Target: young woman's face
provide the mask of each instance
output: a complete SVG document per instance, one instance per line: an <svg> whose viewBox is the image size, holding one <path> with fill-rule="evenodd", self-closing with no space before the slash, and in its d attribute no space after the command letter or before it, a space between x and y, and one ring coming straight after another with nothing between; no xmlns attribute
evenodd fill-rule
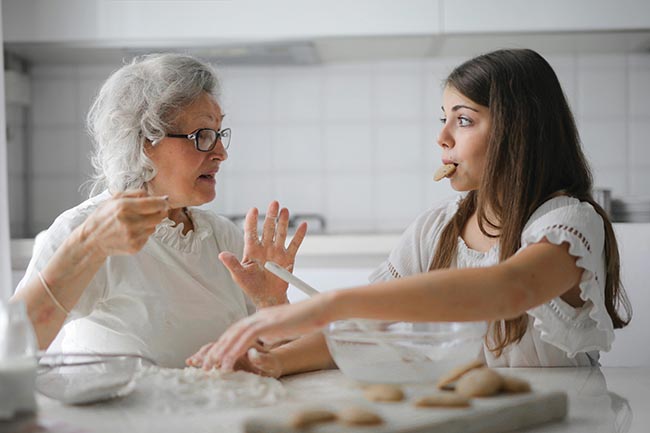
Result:
<svg viewBox="0 0 650 433"><path fill-rule="evenodd" d="M154 145L147 144L147 154L154 164L157 170L157 174L148 184L149 192L154 195L169 195L170 208L177 208L200 205L211 201L215 198L216 175L222 162L227 159L228 154L219 139L212 151L202 152L196 149L194 141L186 138L166 137ZM175 128L170 134L190 134L201 128L209 128L219 131L224 116L219 105L209 93L203 93L198 99L184 109L174 123Z"/></svg>
<svg viewBox="0 0 650 433"><path fill-rule="evenodd" d="M460 93L452 87L447 86L443 92L442 121L443 125L437 140L442 150L442 164L452 163L456 165L456 170L450 178L451 187L458 191L469 191L478 189L485 166L490 122L488 108L474 102Z"/></svg>

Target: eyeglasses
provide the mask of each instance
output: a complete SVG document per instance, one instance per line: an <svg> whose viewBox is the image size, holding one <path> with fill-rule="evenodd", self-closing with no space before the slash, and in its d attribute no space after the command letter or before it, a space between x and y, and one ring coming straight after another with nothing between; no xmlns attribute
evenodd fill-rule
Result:
<svg viewBox="0 0 650 433"><path fill-rule="evenodd" d="M219 131L208 128L201 128L189 134L166 134L167 137L178 138L183 138L195 141L195 147L198 151L205 152L209 152L213 150L216 145L217 141L221 140L224 149L228 149L229 147L231 136L231 128L226 128Z"/></svg>

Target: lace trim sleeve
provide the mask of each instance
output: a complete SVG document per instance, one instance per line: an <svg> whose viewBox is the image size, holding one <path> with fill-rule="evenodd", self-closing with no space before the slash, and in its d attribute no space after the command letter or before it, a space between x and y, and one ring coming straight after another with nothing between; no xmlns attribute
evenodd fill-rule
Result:
<svg viewBox="0 0 650 433"><path fill-rule="evenodd" d="M574 308L558 297L527 312L534 318L534 327L539 330L542 340L567 352L568 356L573 357L578 353L596 350L608 351L614 338L613 325L605 307L604 296L605 263L604 258L604 233L601 217L588 205L573 212L550 212L542 217L526 231L522 237L522 249L529 245L545 240L557 245L569 243L569 254L577 258L576 263L583 271L580 283L580 297L586 302L581 308ZM565 221L558 221L558 217Z"/></svg>
<svg viewBox="0 0 650 433"><path fill-rule="evenodd" d="M399 274L393 265L389 260L386 260L370 274L368 278L371 283L387 281L397 278L400 278Z"/></svg>

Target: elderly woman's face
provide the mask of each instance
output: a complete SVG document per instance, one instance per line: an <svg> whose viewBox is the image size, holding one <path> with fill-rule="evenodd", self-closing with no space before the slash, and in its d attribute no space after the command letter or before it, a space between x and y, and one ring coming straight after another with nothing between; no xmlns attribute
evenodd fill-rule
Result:
<svg viewBox="0 0 650 433"><path fill-rule="evenodd" d="M212 151L202 152L196 149L194 141L186 138L165 137L155 145L147 145L147 153L157 169L157 174L148 184L150 193L154 195L168 195L171 208L177 208L200 205L212 201L215 197L216 175L222 162L226 160L228 155L220 139ZM176 120L174 130L169 134L190 134L201 128L211 128L220 131L223 115L220 107L213 97L207 93L203 93L198 99L184 109Z"/></svg>

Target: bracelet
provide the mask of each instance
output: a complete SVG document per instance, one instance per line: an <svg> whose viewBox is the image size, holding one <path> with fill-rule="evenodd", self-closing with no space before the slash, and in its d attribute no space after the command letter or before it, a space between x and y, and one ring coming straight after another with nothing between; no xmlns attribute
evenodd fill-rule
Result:
<svg viewBox="0 0 650 433"><path fill-rule="evenodd" d="M51 299L56 306L67 315L71 314L70 313L55 297L46 282L40 271L38 271L38 276L41 282L44 289Z"/></svg>

